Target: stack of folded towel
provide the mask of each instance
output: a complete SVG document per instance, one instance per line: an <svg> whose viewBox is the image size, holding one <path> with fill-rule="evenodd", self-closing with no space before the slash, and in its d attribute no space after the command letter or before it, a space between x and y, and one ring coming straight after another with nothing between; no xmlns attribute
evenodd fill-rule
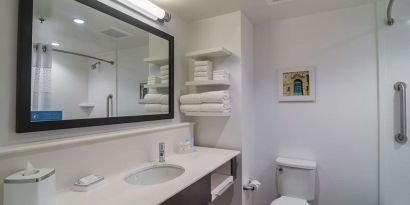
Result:
<svg viewBox="0 0 410 205"><path fill-rule="evenodd" d="M215 91L211 92L207 92L199 94L190 94L181 96L180 99L181 106L180 107L181 112L211 112L226 113L231 111L231 108L229 91Z"/></svg>
<svg viewBox="0 0 410 205"><path fill-rule="evenodd" d="M161 66L160 69L160 73L161 83L164 84L168 84L169 82L169 65L163 65L165 66Z"/></svg>
<svg viewBox="0 0 410 205"><path fill-rule="evenodd" d="M161 112L168 113L169 111L169 95L157 94L146 94L144 98L145 104L146 102L145 107L146 112Z"/></svg>
<svg viewBox="0 0 410 205"><path fill-rule="evenodd" d="M213 80L224 80L229 81L229 72L228 72L224 70L214 70L213 73Z"/></svg>
<svg viewBox="0 0 410 205"><path fill-rule="evenodd" d="M212 75L213 65L211 61L195 61L194 64L194 81L207 81L211 79Z"/></svg>
<svg viewBox="0 0 410 205"><path fill-rule="evenodd" d="M160 78L157 76L150 76L149 75L147 84L150 85L161 83L161 78Z"/></svg>

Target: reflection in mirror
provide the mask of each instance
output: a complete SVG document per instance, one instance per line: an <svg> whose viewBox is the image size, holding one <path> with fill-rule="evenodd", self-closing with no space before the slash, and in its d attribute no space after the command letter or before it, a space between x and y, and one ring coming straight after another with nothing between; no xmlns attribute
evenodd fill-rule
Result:
<svg viewBox="0 0 410 205"><path fill-rule="evenodd" d="M152 34L73 0L34 0L33 15L33 37L31 92L31 122L114 117L162 114L169 114L169 41Z"/></svg>

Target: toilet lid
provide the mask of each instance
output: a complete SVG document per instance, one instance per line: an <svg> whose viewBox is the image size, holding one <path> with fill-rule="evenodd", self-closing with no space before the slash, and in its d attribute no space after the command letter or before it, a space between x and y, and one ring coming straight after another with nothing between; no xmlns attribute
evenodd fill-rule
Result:
<svg viewBox="0 0 410 205"><path fill-rule="evenodd" d="M275 200L270 204L272 205L309 205L306 200L291 197L283 196Z"/></svg>

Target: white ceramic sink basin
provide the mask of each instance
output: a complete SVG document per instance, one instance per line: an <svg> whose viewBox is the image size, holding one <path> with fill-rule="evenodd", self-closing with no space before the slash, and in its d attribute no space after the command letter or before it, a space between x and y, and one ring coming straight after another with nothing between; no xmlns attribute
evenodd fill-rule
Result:
<svg viewBox="0 0 410 205"><path fill-rule="evenodd" d="M185 171L186 170L182 167L177 165L167 164L157 164L159 165L154 165L143 168L131 174L125 178L125 181L130 184L137 185L151 185L163 183L169 181L178 177L184 173Z"/></svg>

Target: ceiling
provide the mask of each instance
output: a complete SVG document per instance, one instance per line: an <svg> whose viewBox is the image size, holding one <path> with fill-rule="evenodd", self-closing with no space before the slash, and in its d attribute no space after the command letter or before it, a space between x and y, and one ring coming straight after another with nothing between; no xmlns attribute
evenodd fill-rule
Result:
<svg viewBox="0 0 410 205"><path fill-rule="evenodd" d="M165 9L170 11L187 21L193 21L223 14L239 10L241 10L254 22L259 22L271 19L280 19L301 16L326 11L344 8L352 7L374 2L378 0L282 0L278 3L272 5L268 5L267 0L150 0Z"/></svg>
<svg viewBox="0 0 410 205"><path fill-rule="evenodd" d="M149 37L149 33L131 25L72 0L34 0L33 17L34 15L33 28L33 42L38 43L49 44L53 42L58 42L61 46L57 47L60 49L91 55L93 54L113 51L117 49L125 49L148 45ZM113 38L106 35L100 31L113 28L129 35L123 38ZM79 18L85 20L85 24L81 25L73 23L73 18ZM42 24L38 19L42 17L46 19Z"/></svg>

